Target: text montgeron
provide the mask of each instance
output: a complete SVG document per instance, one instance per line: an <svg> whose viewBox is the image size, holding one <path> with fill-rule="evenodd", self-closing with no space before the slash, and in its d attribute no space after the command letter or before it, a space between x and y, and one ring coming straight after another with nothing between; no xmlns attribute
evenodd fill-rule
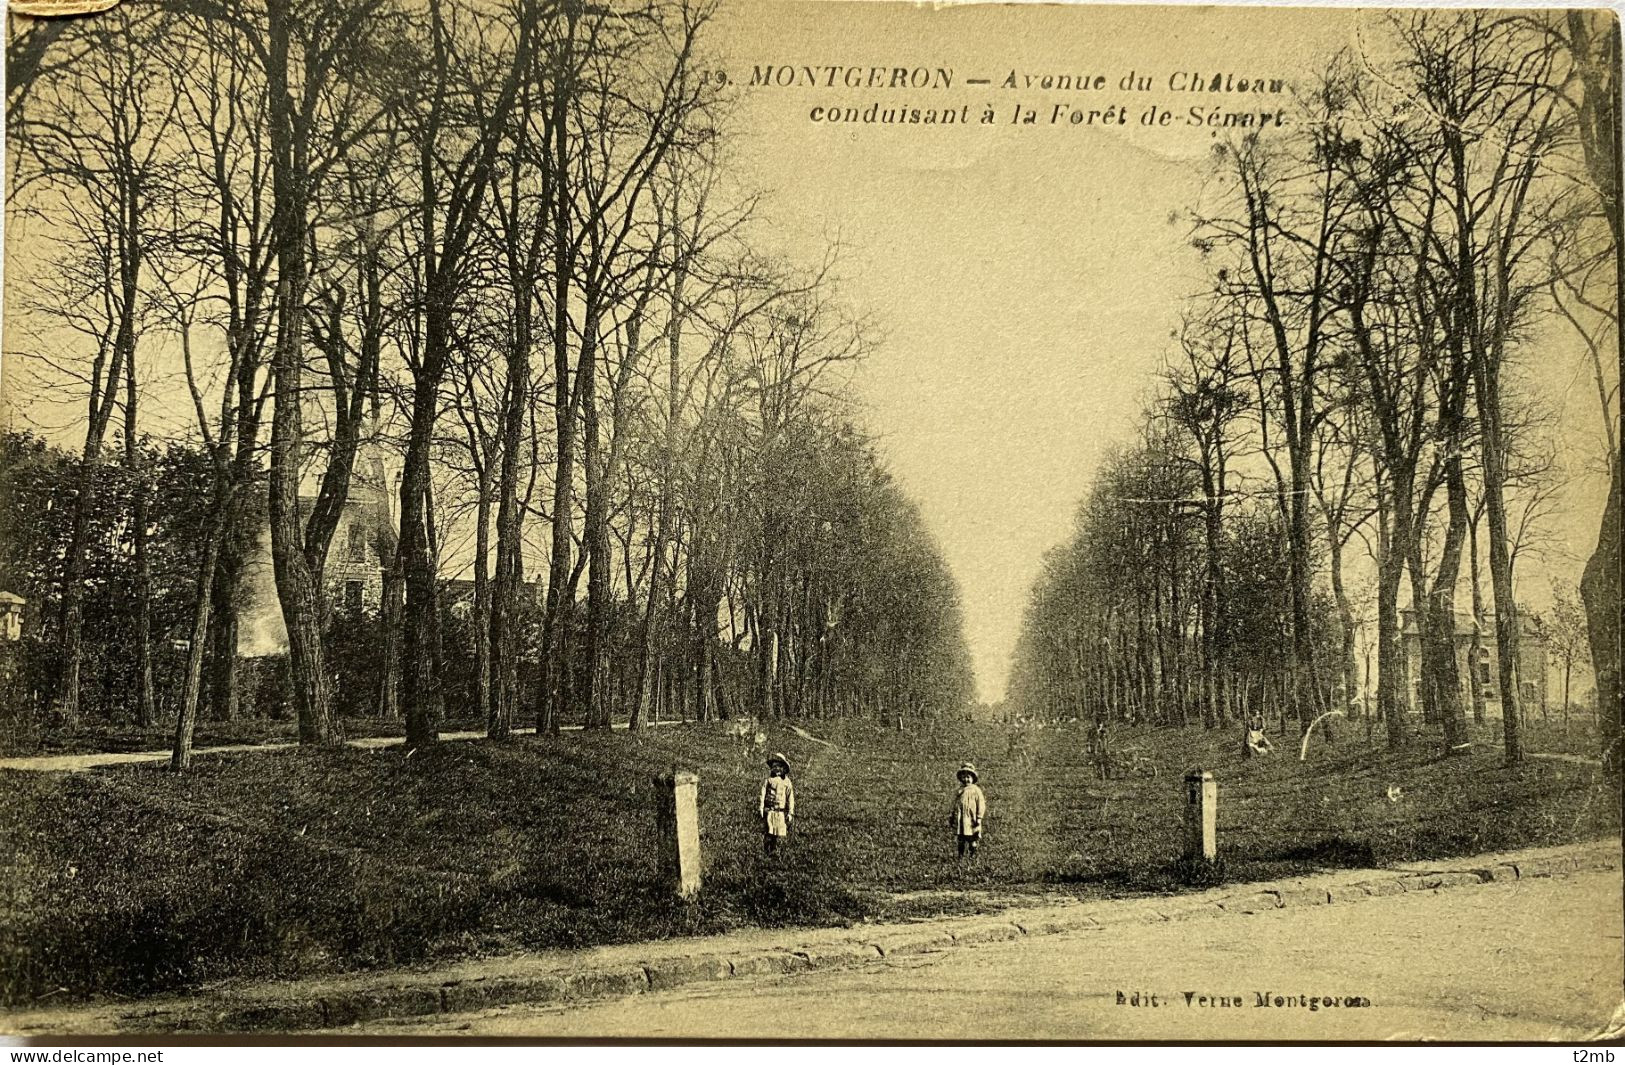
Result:
<svg viewBox="0 0 1625 1065"><path fill-rule="evenodd" d="M1103 74L1025 72L1013 69L1001 78L965 78L963 84L990 88L1090 94L1096 106L1052 102L995 105L985 102L955 106L920 106L918 101L890 102L877 99L854 104L818 105L809 109L808 118L814 123L840 125L964 125L1139 126L1154 128L1174 126L1263 130L1287 124L1285 108L1271 105L1267 98L1283 93L1288 87L1283 79L1233 74L1177 70L1165 76L1144 75L1132 69L1120 78ZM758 88L788 88L928 91L954 89L957 81L955 68L922 65L890 66L760 64L752 67L747 86ZM1189 98L1191 94L1255 97L1240 109L1209 103L1179 107L1160 104L1138 107L1093 95L1108 92L1149 92L1157 88Z"/></svg>
<svg viewBox="0 0 1625 1065"><path fill-rule="evenodd" d="M1123 91L1150 91L1158 86L1179 93L1280 95L1288 86L1284 79L1232 73L1177 70L1163 78L1131 70L1121 77L1095 73L1027 72L1011 69L997 82L999 88L1069 92L1099 92L1114 88ZM951 90L956 84L955 68L920 65L906 66L882 66L754 64L747 82L748 87L790 87L909 90ZM965 85L993 84L990 78L965 78Z"/></svg>

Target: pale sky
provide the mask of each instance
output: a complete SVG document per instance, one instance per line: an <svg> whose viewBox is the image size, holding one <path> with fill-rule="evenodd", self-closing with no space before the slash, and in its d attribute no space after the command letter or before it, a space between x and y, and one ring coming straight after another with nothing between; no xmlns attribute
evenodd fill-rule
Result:
<svg viewBox="0 0 1625 1065"><path fill-rule="evenodd" d="M1130 439L1186 295L1202 283L1182 212L1195 202L1214 135L1206 129L1049 125L1052 105L1130 106L1131 119L1155 104L1183 113L1193 103L1241 107L1258 97L1173 92L1167 85L1175 70L1301 80L1319 57L1374 31L1379 13L1350 10L990 6L947 10L888 4L802 2L735 6L722 20L729 77L748 84L754 65L953 68L954 87L944 91L794 87L750 89L742 112L744 179L775 193L762 209L791 250L811 257L830 233L850 245L842 272L848 301L875 316L885 337L857 378L867 418L901 484L919 501L960 585L980 695L991 701L1002 695L1026 597L1044 551L1064 540L1102 452ZM809 108L833 104L865 108L877 99L882 106L995 108L996 126L824 125L808 120ZM1106 75L1106 91L1069 92L1000 88L1009 73ZM1588 433L1597 420L1595 392L1569 379L1557 400ZM1577 522L1575 551L1594 531L1600 496ZM1154 79L1150 92L1120 92L1118 82L1131 71ZM1019 102L1039 112L1037 126L1013 126L1009 115ZM964 86L966 78L989 78L989 86Z"/></svg>

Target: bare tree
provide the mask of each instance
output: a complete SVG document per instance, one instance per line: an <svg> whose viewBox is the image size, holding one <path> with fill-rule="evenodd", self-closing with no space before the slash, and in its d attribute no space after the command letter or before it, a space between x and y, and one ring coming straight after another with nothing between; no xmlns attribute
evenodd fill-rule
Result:
<svg viewBox="0 0 1625 1065"><path fill-rule="evenodd" d="M618 298L638 299L652 247L637 236L664 159L689 136L707 90L693 67L699 35L711 15L710 6L654 2L630 14L589 11L584 19L567 10L563 39L555 45L555 89L563 106L556 114L550 165L554 184L554 381L557 428L553 513L553 546L544 629L546 672L542 728L555 728L573 680L590 726L608 727L611 717L599 685L610 597L610 463L603 444L598 388L605 339L616 327L614 312ZM573 538L575 461L578 440L584 477L583 537L588 577L587 613L581 665L575 666L567 633L574 602ZM573 366L568 343L578 337Z"/></svg>
<svg viewBox="0 0 1625 1065"><path fill-rule="evenodd" d="M430 454L442 402L440 393L456 337L459 292L468 278L469 254L520 83L529 71L529 54L537 31L534 12L525 11L507 35L496 22L444 0L429 3L423 44L422 101L411 135L417 159L415 270L419 279L421 304L416 310L416 357L409 360L411 383L410 419L400 489L400 551L405 583L403 699L409 746L433 742L441 702L439 608L435 560L431 547ZM474 63L467 49L486 48L489 61Z"/></svg>
<svg viewBox="0 0 1625 1065"><path fill-rule="evenodd" d="M1413 16L1400 30L1439 165L1426 171L1429 193L1438 200L1445 221L1432 236L1431 255L1451 294L1445 308L1447 348L1470 367L1478 425L1492 592L1495 600L1501 702L1507 760L1521 760L1517 671L1519 624L1512 576L1512 536L1505 494L1508 455L1503 370L1535 299L1548 285L1539 256L1559 217L1538 179L1564 131L1548 85L1553 73L1551 50L1533 46L1522 19L1475 14ZM1456 527L1458 489L1451 479L1452 529Z"/></svg>
<svg viewBox="0 0 1625 1065"><path fill-rule="evenodd" d="M1571 708L1571 682L1574 664L1586 655L1588 635L1584 608L1574 587L1553 580L1552 587L1552 605L1545 628L1550 648L1563 665L1562 696L1562 718L1565 732L1568 728Z"/></svg>
<svg viewBox="0 0 1625 1065"><path fill-rule="evenodd" d="M1231 677L1226 666L1231 629L1228 578L1224 560L1226 508L1230 491L1230 464L1236 423L1244 411L1247 383L1242 372L1241 339L1242 327L1238 316L1210 303L1196 316L1187 316L1177 337L1185 364L1169 375L1171 384L1170 415L1188 433L1195 448L1194 460L1202 485L1203 553L1204 577L1200 602L1204 718L1210 727L1225 722Z"/></svg>
<svg viewBox="0 0 1625 1065"><path fill-rule="evenodd" d="M1592 214L1607 223L1611 243L1604 277L1612 281L1603 300L1617 337L1620 319L1625 318L1625 244L1620 231L1621 87L1619 73L1621 51L1619 22L1587 11L1566 12L1562 28L1546 23L1559 47L1568 53L1576 86L1562 95L1574 115L1586 173L1594 199ZM1594 551L1588 559L1581 582L1592 659L1597 680L1602 756L1606 771L1618 776L1622 764L1620 738L1625 705L1621 681L1621 462L1617 452L1618 438L1610 432L1610 486ZM1606 421L1611 421L1607 405L1607 392L1598 373Z"/></svg>
<svg viewBox="0 0 1625 1065"><path fill-rule="evenodd" d="M1276 470L1283 519L1286 523L1292 592L1294 703L1302 727L1307 728L1316 703L1315 658L1311 629L1312 543L1311 501L1316 429L1327 416L1322 379L1328 371L1338 304L1331 284L1337 275L1336 256L1352 208L1335 148L1337 125L1346 105L1347 90L1334 71L1306 99L1313 135L1298 155L1255 137L1227 147L1223 156L1235 201L1231 215L1198 220L1198 246L1208 250L1224 249L1236 258L1217 272L1221 292L1239 304L1256 329L1244 330L1244 350L1254 363L1260 400L1256 414L1276 423L1286 455L1286 471ZM1263 334L1256 351L1251 339Z"/></svg>
<svg viewBox="0 0 1625 1065"><path fill-rule="evenodd" d="M118 9L75 28L82 48L77 62L48 66L34 86L32 107L12 128L36 183L31 211L64 235L55 280L46 282L42 295L50 316L95 345L86 384L88 403L79 482L63 579L52 705L68 721L78 717L83 654L83 597L88 519L96 504L95 475L107 429L122 392L126 464L134 470L139 459L137 347L147 312L150 261L160 236L157 215L171 186L167 140L176 118L176 103L167 91L167 76L149 49L131 43L161 41L167 17L159 12ZM137 491L136 547L138 716L145 724L154 717L147 596L145 493Z"/></svg>
<svg viewBox="0 0 1625 1065"><path fill-rule="evenodd" d="M291 0L266 0L263 37L249 24L239 39L250 45L266 72L274 213L272 228L277 271L274 297L275 339L270 359L275 406L271 424L269 509L273 566L288 639L291 686L301 742L324 745L338 740L322 637L325 609L321 573L330 530L324 517L308 542L300 502L303 451L303 415L312 214L322 183L349 147L361 140L390 108L364 87L389 89L388 60L377 48L375 34L384 10L381 0L294 9ZM342 511L349 470L330 462L316 510L331 517Z"/></svg>

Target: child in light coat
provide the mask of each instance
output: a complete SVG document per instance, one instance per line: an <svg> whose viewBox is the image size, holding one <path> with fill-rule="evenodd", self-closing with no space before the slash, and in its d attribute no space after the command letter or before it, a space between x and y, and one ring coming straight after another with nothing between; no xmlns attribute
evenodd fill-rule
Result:
<svg viewBox="0 0 1625 1065"><path fill-rule="evenodd" d="M763 823L765 852L770 855L775 853L782 841L786 839L795 814L795 794L793 784L789 777L790 768L784 754L774 753L767 761L769 776L763 781L759 801L759 817Z"/></svg>
<svg viewBox="0 0 1625 1065"><path fill-rule="evenodd" d="M955 797L948 822L955 830L957 842L957 857L962 859L968 856L974 859L981 836L983 821L986 815L986 797L977 782L979 776L974 766L969 761L960 767L956 775L961 785Z"/></svg>

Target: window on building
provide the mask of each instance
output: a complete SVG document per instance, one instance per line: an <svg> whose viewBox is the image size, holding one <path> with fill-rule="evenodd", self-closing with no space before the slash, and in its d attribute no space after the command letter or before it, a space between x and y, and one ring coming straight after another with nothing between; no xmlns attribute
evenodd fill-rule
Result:
<svg viewBox="0 0 1625 1065"><path fill-rule="evenodd" d="M351 614L359 614L362 610L365 585L362 580L347 580L344 585L344 599L346 611Z"/></svg>
<svg viewBox="0 0 1625 1065"><path fill-rule="evenodd" d="M366 529L360 521L352 521L348 526L348 557L350 561L365 561L367 557Z"/></svg>

